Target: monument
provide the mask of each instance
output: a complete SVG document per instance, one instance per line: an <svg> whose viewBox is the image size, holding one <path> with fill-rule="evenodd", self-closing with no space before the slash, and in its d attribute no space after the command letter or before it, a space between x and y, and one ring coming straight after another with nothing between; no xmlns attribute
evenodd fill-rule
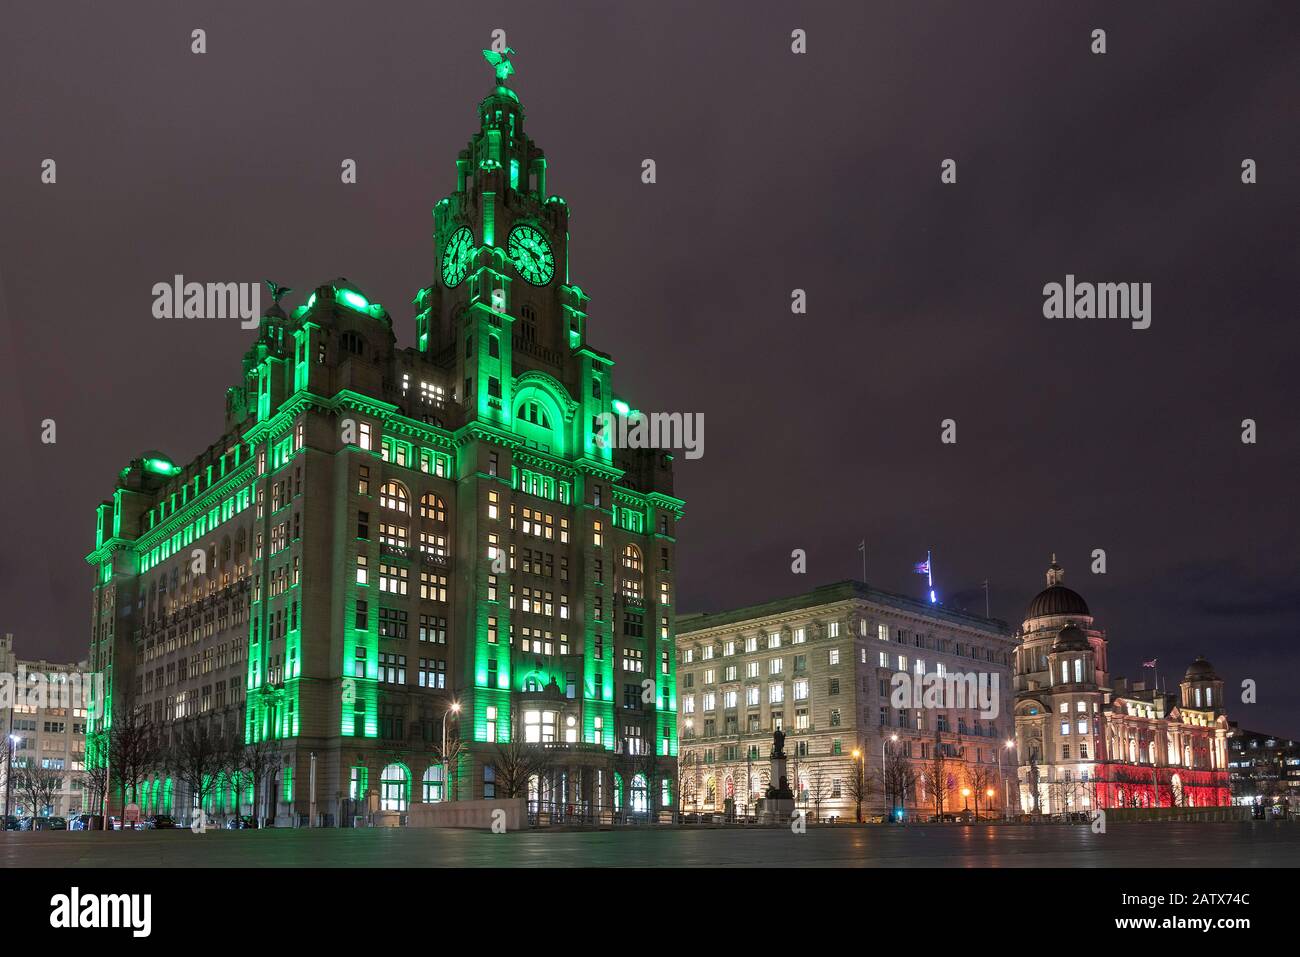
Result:
<svg viewBox="0 0 1300 957"><path fill-rule="evenodd" d="M790 786L787 774L787 757L784 751L785 734L779 729L775 729L773 736L773 744L770 754L770 783L766 790L765 797L757 802L757 816L761 823L783 824L789 822L796 807L794 794Z"/></svg>

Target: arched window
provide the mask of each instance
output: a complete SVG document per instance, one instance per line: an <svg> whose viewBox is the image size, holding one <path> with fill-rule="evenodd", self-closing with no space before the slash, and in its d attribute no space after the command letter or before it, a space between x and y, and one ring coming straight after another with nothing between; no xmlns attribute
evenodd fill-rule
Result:
<svg viewBox="0 0 1300 957"><path fill-rule="evenodd" d="M638 572L642 569L642 556L640 550L633 544L627 544L623 550L623 563L624 567L630 570Z"/></svg>
<svg viewBox="0 0 1300 957"><path fill-rule="evenodd" d="M423 790L423 802L428 803L435 803L443 800L443 766L439 764L428 767L422 778Z"/></svg>
<svg viewBox="0 0 1300 957"><path fill-rule="evenodd" d="M521 411L521 415L524 420L531 423L548 429L552 426L544 408L537 402L530 401L523 404Z"/></svg>
<svg viewBox="0 0 1300 957"><path fill-rule="evenodd" d="M447 521L445 502L438 496L430 491L421 496L420 505L420 517L440 522Z"/></svg>
<svg viewBox="0 0 1300 957"><path fill-rule="evenodd" d="M644 774L638 773L632 778L630 798L631 810L635 813L646 813L649 809L647 780Z"/></svg>
<svg viewBox="0 0 1300 957"><path fill-rule="evenodd" d="M395 481L389 481L382 486L380 496L381 507L392 509L405 513L409 512L409 505L407 492L401 484Z"/></svg>
<svg viewBox="0 0 1300 957"><path fill-rule="evenodd" d="M405 767L399 764L390 764L384 768L381 777L381 809L387 811L406 811L409 799L409 788L410 784L409 775Z"/></svg>

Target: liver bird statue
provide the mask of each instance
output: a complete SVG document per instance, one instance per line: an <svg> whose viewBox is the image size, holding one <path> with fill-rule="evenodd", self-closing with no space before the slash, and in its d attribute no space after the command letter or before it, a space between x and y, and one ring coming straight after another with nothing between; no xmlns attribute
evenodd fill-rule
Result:
<svg viewBox="0 0 1300 957"><path fill-rule="evenodd" d="M496 79L499 85L504 85L509 76L513 75L515 71L509 56L515 52L512 48L506 47L503 52L499 53L493 50L483 50L482 53L485 60L494 67Z"/></svg>

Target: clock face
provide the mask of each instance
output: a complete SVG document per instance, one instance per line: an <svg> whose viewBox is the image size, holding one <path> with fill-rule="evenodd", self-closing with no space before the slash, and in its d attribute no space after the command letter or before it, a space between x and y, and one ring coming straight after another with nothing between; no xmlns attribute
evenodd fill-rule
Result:
<svg viewBox="0 0 1300 957"><path fill-rule="evenodd" d="M544 234L537 228L527 225L521 225L514 228L509 235L507 252L511 261L522 278L530 284L541 286L550 282L554 274L554 257L550 246Z"/></svg>
<svg viewBox="0 0 1300 957"><path fill-rule="evenodd" d="M469 272L473 250L473 238L471 230L463 225L454 232L444 247L442 265L442 278L447 287L455 287L463 281Z"/></svg>

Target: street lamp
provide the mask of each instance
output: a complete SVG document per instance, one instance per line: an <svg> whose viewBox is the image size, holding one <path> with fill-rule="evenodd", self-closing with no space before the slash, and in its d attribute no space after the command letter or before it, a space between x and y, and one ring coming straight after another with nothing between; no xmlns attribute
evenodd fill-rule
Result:
<svg viewBox="0 0 1300 957"><path fill-rule="evenodd" d="M450 767L447 757L447 718L451 713L459 714L461 706L459 702L454 701L445 713L442 724L442 755L444 770L444 800L450 800L451 786L449 771Z"/></svg>
<svg viewBox="0 0 1300 957"><path fill-rule="evenodd" d="M999 772L1004 788L1004 817L1009 818L1009 793L1008 784L1005 774L1002 769L1002 750L998 751ZM1004 748L1007 750L1013 749L1015 745L1014 740L1009 739L1004 742Z"/></svg>
<svg viewBox="0 0 1300 957"><path fill-rule="evenodd" d="M969 799L971 792L970 787L962 787L961 792L964 799L964 812L969 819Z"/></svg>
<svg viewBox="0 0 1300 957"><path fill-rule="evenodd" d="M852 756L857 766L856 770L858 775L857 786L855 795L856 801L856 823L862 823L862 799L865 777L865 760L864 753L858 749L853 749Z"/></svg>
<svg viewBox="0 0 1300 957"><path fill-rule="evenodd" d="M887 743L897 743L898 739L898 734L891 734L887 742L882 739L882 784L884 784L885 795L887 804L892 804L889 793L886 751ZM893 819L893 806L888 806L887 813L891 823Z"/></svg>

